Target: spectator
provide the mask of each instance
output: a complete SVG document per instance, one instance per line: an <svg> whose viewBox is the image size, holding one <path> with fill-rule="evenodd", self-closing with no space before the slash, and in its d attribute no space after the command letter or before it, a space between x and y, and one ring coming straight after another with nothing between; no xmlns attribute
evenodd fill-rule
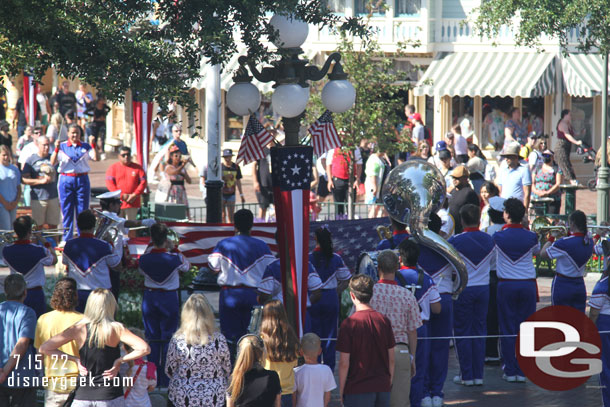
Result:
<svg viewBox="0 0 610 407"><path fill-rule="evenodd" d="M104 384L106 379L116 377L122 364L141 358L151 352L148 344L114 319L117 308L117 304L111 292L105 289L95 289L88 298L84 314L84 319L43 343L39 350L43 355L61 360L67 360L78 363L82 366L81 373L86 373L88 380L80 381L76 390L72 407L86 407L122 405L124 399L122 386L109 386ZM64 345L75 342L79 352L78 356L68 354L59 349ZM120 346L122 342L134 350L121 357Z"/></svg>
<svg viewBox="0 0 610 407"><path fill-rule="evenodd" d="M106 185L109 191L120 190L122 195L121 216L128 220L136 220L138 211L141 206L141 195L145 192L147 185L146 174L143 169L139 164L132 162L131 151L130 147L122 146L119 150L119 162L113 164L106 170Z"/></svg>
<svg viewBox="0 0 610 407"><path fill-rule="evenodd" d="M185 187L185 181L191 184L191 180L185 168L187 161L183 160L179 149L175 144L169 148L169 158L165 170L166 179L170 184L167 195L167 202L182 204L188 206L188 199Z"/></svg>
<svg viewBox="0 0 610 407"><path fill-rule="evenodd" d="M227 391L227 407L281 407L281 394L282 390L278 374L274 371L267 370L262 367L263 359L265 348L263 340L259 337L255 335L248 334L241 338L237 344L238 350L238 355Z"/></svg>
<svg viewBox="0 0 610 407"><path fill-rule="evenodd" d="M242 175L240 167L232 161L233 153L232 149L224 149L222 154L223 160L221 165L223 185L222 192L222 202L223 222L228 223L233 223L234 217L236 198L236 190L238 190L240 195L241 201L243 204L245 201L245 197L243 193L241 181Z"/></svg>
<svg viewBox="0 0 610 407"><path fill-rule="evenodd" d="M334 203L343 203L347 202L349 186L349 168L352 163L352 154L350 151L337 148L326 153L326 174L331 176L328 180L328 189L332 191ZM362 167L362 159L359 150L355 149L353 156L353 165L354 183L353 188L357 190ZM341 204L336 207L336 214L340 216L345 215L345 205Z"/></svg>
<svg viewBox="0 0 610 407"><path fill-rule="evenodd" d="M542 164L542 158L541 153L546 147L546 142L544 142L545 146L542 150L539 150L539 145L541 141L544 141L543 135L539 134L535 132L530 132L527 137L527 141L525 145L521 148L519 154L520 158L527 162L531 172L538 164ZM531 156L532 160L529 160Z"/></svg>
<svg viewBox="0 0 610 407"><path fill-rule="evenodd" d="M542 155L544 164L534 169L532 181L532 199L551 198L554 200L549 203L547 213L552 214L559 214L561 205L561 193L560 186L563 182L563 172L554 162L554 153L550 150L545 150Z"/></svg>
<svg viewBox="0 0 610 407"><path fill-rule="evenodd" d="M390 407L405 405L409 397L412 376L416 373L415 368L415 360L412 356L416 354L417 340L417 330L422 324L419 308L415 296L406 288L399 286L395 280L400 265L398 256L392 250L383 250L378 256L379 281L373 286L373 296L370 303L371 307L385 316L390 320L396 344L394 351L395 366L390 399Z"/></svg>
<svg viewBox="0 0 610 407"><path fill-rule="evenodd" d="M55 229L61 220L57 186L57 168L51 164L50 157L50 141L44 136L40 136L36 142L38 151L26 160L22 172L22 183L30 186L30 198L32 213L32 217L38 226L48 225L48 229Z"/></svg>
<svg viewBox="0 0 610 407"><path fill-rule="evenodd" d="M417 149L415 153L410 157L410 159L414 158L418 158L427 161L431 158L430 151L430 147L426 141L424 140L425 141L420 141L417 145Z"/></svg>
<svg viewBox="0 0 610 407"><path fill-rule="evenodd" d="M271 172L271 165L269 151L274 142L271 142L264 150L265 158L257 161L255 163L253 174L253 186L259 206L258 218L263 222L266 220L266 214L269 207L273 202L273 194Z"/></svg>
<svg viewBox="0 0 610 407"><path fill-rule="evenodd" d="M39 150L37 142L38 138L42 135L42 128L37 126L33 129L32 134L32 142L25 145L24 147L18 155L18 160L17 162L20 169L23 169L26 161L33 155L37 154ZM28 201L29 199L29 190L24 190L24 196L27 191L27 195ZM29 206L29 201L27 203Z"/></svg>
<svg viewBox="0 0 610 407"><path fill-rule="evenodd" d="M85 112L85 114L93 117L93 121L89 125L86 132L95 139L95 146L100 154L104 154L104 147L106 136L106 117L110 110L106 103L105 97L99 93L98 93L95 105L89 106ZM104 159L103 155L102 159Z"/></svg>
<svg viewBox="0 0 610 407"><path fill-rule="evenodd" d="M91 92L87 91L87 85L81 82L79 85L79 90L75 93L76 103L76 111L78 120L81 127L85 127L86 123L86 111L88 107L92 105L94 100Z"/></svg>
<svg viewBox="0 0 610 407"><path fill-rule="evenodd" d="M394 353L395 341L390 320L386 317L372 308L369 303L373 295L374 282L369 276L360 274L353 277L349 283L350 295L356 312L342 322L337 342L337 350L340 354L339 367L339 394L344 406L349 407L355 406L388 407L390 402L390 394L394 372Z"/></svg>
<svg viewBox="0 0 610 407"><path fill-rule="evenodd" d="M180 327L170 340L166 364L166 373L170 378L169 391L169 399L174 407L223 407L225 403L225 397L228 379L231 372L229 349L225 337L216 330L214 315L206 298L202 294L196 293L190 296L183 306L180 319Z"/></svg>
<svg viewBox="0 0 610 407"><path fill-rule="evenodd" d="M366 164L374 149L374 143L369 143L369 140L362 138L360 141L358 149L363 162L362 166L366 169ZM364 184L366 179L366 175L363 170L359 180L359 184Z"/></svg>
<svg viewBox="0 0 610 407"><path fill-rule="evenodd" d="M327 152L321 155L323 156L318 157L316 161L316 167L318 175L318 180L316 192L317 197L319 202L324 202L326 198L330 193L328 186L328 176L326 172L326 164Z"/></svg>
<svg viewBox="0 0 610 407"><path fill-rule="evenodd" d="M36 353L32 345L36 328L36 317L34 311L23 303L26 297L26 283L24 277L20 274L13 274L6 277L4 281L4 292L6 296L6 301L0 303L0 331L4 335L0 343L0 391L0 398L3 406L36 406L36 387L25 386L24 380L39 376L34 362Z"/></svg>
<svg viewBox="0 0 610 407"><path fill-rule="evenodd" d="M28 124L25 112L25 105L23 95L17 101L14 113L13 120L13 128L17 128L18 139L22 137ZM36 116L35 121L40 121L40 109L38 105L36 112ZM37 101L34 103L38 103Z"/></svg>
<svg viewBox="0 0 610 407"><path fill-rule="evenodd" d="M365 189L365 203L370 205L368 216L370 218L378 217L381 213L383 209L380 203L380 199L385 166L383 155L378 146L374 146L374 154L371 154L366 162L365 171L366 178L364 183Z"/></svg>
<svg viewBox="0 0 610 407"><path fill-rule="evenodd" d="M510 111L509 115L510 119L506 121L504 129L504 149L506 149L510 144L515 142L522 146L526 143L527 131L527 125L523 124L521 118L521 111L518 107L513 107Z"/></svg>
<svg viewBox="0 0 610 407"><path fill-rule="evenodd" d="M451 192L451 196L449 199L449 211L455 222L455 234L458 234L462 232L462 225L460 215L460 210L462 206L469 203L479 206L480 202L477 193L470 187L469 180L469 172L465 165L460 165L451 172L451 176L453 180L453 185L454 189Z"/></svg>
<svg viewBox="0 0 610 407"><path fill-rule="evenodd" d="M456 161L460 164L466 164L468 161L468 143L466 139L462 134L462 130L461 125L457 124L452 127L451 132L453 135L455 154Z"/></svg>
<svg viewBox="0 0 610 407"><path fill-rule="evenodd" d="M444 178L447 190L453 189L453 182L451 176L451 174L454 168L452 164L453 160L451 153L448 149L439 151L438 157L440 164L437 168L440 170L441 174Z"/></svg>
<svg viewBox="0 0 610 407"><path fill-rule="evenodd" d="M30 239L32 238L32 219L28 216L21 216L13 222L14 230L18 240L11 244L4 247L2 253L4 260L9 267L12 274L17 273L22 274L26 280L27 288L27 297L23 303L33 309L38 317L47 311L47 309L43 287L46 281L44 266L51 266L56 264L57 260L54 249L49 250L50 244L44 240L41 235L37 235L38 244L33 244Z"/></svg>
<svg viewBox="0 0 610 407"><path fill-rule="evenodd" d="M50 302L53 311L46 313L39 317L36 328L34 347L39 348L45 342L83 319L83 315L75 311L78 301L76 280L64 276L56 282ZM53 361L50 356L45 356L43 360L45 368L45 375L48 379L48 386L45 393L45 406L62 406L74 388L74 381L78 375L78 369L77 364L70 361L64 364L63 361L57 360ZM80 354L76 341L71 341L59 347L59 350L71 356L76 357Z"/></svg>
<svg viewBox="0 0 610 407"><path fill-rule="evenodd" d="M413 125L412 137L412 141L415 146L419 146L419 143L425 140L425 130L421 115L420 113L414 113L411 118Z"/></svg>
<svg viewBox="0 0 610 407"><path fill-rule="evenodd" d="M178 147L182 155L188 156L189 155L189 151L187 146L185 142L181 140L182 130L182 125L180 124L175 124L171 127L172 141L171 139L172 144Z"/></svg>
<svg viewBox="0 0 610 407"><path fill-rule="evenodd" d="M19 170L15 165L11 164L12 155L10 150L6 145L1 145L0 150L0 230L11 230L13 222L16 216L16 208L19 203L21 196L21 189L20 185L21 179L21 174Z"/></svg>
<svg viewBox="0 0 610 407"><path fill-rule="evenodd" d="M10 128L10 126L8 122L4 120L0 121L0 146L5 146L9 148L10 151L12 148L12 136L9 132Z"/></svg>
<svg viewBox="0 0 610 407"><path fill-rule="evenodd" d="M294 377L294 369L297 365L299 352L299 344L298 339L291 325L289 324L283 304L277 300L271 300L264 305L262 313L260 335L265 345L266 352L266 356L263 367L268 370L275 371L279 377L282 390L281 403L282 407L293 407L293 395L295 382Z"/></svg>
<svg viewBox="0 0 610 407"><path fill-rule="evenodd" d="M28 144L33 142L34 141L33 134L33 127L30 125L26 125L23 135L18 139L16 147L16 155L19 156L24 147Z"/></svg>
<svg viewBox="0 0 610 407"><path fill-rule="evenodd" d="M329 367L318 362L318 358L322 353L320 337L313 333L306 333L301 340L301 348L305 363L294 369L295 385L295 407L328 407L331 396L331 391L337 387L333 374Z"/></svg>
<svg viewBox="0 0 610 407"><path fill-rule="evenodd" d="M51 117L49 127L48 125L46 135L49 140L53 146L53 150L55 144L60 137L60 133L62 128L64 119L63 119L62 115L58 113L54 113Z"/></svg>
<svg viewBox="0 0 610 407"><path fill-rule="evenodd" d="M497 183L500 189L500 196L506 199L511 198L515 198L523 202L526 209L529 208L532 177L527 165L521 163L519 159L519 154L520 146L516 143L512 143L505 147L500 155L506 159L506 166L502 166L497 179Z"/></svg>
<svg viewBox="0 0 610 407"><path fill-rule="evenodd" d="M68 140L68 131L69 127L73 124L78 125L76 118L76 114L73 110L69 110L63 117L63 124L60 128L59 135L59 139L55 142L56 147L62 142ZM96 144L91 144L92 148ZM82 132L83 136L84 136L84 131ZM80 126L78 127L82 130Z"/></svg>
<svg viewBox="0 0 610 407"><path fill-rule="evenodd" d="M168 125L168 119L164 118L162 114L160 107L153 123L153 133L154 135L152 152L159 152L162 147L168 140L166 129Z"/></svg>
<svg viewBox="0 0 610 407"><path fill-rule="evenodd" d="M76 109L77 100L75 94L69 90L70 86L69 81L64 81L60 90L52 97L52 101L59 103L59 111L63 116L70 110L74 112Z"/></svg>
<svg viewBox="0 0 610 407"><path fill-rule="evenodd" d="M120 372L122 377L130 377L133 381L131 386L124 389L125 407L152 407L151 401L148 393L154 390L157 385L156 372L156 367L154 363L150 362L145 362L142 357L134 361L130 361L123 365ZM135 335L144 340L144 332L137 328L131 330ZM125 354L129 354L135 350L126 344L121 344Z"/></svg>
<svg viewBox="0 0 610 407"><path fill-rule="evenodd" d="M466 165L470 173L470 180L474 190L479 195L482 184L485 182L487 171L488 164L485 157L478 146L474 144L472 144L467 147L468 156L468 160Z"/></svg>
<svg viewBox="0 0 610 407"><path fill-rule="evenodd" d="M483 207L481 211L481 217L480 228L484 229L491 225L490 220L488 213L490 206L490 199L493 197L498 197L500 193L498 188L493 182L489 181L485 181L481 187L480 193L480 197L481 203Z"/></svg>

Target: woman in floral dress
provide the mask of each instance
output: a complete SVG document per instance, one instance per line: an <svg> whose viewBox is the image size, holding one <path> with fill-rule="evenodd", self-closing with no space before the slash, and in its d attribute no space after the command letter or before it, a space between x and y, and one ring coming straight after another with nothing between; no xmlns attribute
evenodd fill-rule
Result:
<svg viewBox="0 0 610 407"><path fill-rule="evenodd" d="M166 372L170 380L168 391L171 406L178 407L224 407L228 381L231 371L229 350L225 337L215 329L215 322L214 315L205 297L201 294L192 294L184 305L181 315L181 325L170 341L167 354L166 365Z"/></svg>
<svg viewBox="0 0 610 407"><path fill-rule="evenodd" d="M183 204L188 207L188 200L186 190L184 185L185 181L191 184L191 180L185 168L187 161L183 161L181 153L178 147L172 144L169 151L169 158L165 170L165 174L167 179L171 184L168 192L166 201L172 203Z"/></svg>
<svg viewBox="0 0 610 407"><path fill-rule="evenodd" d="M563 181L563 174L561 170L554 162L554 153L548 149L542 152L543 160L543 164L540 166L534 169L532 177L533 188L532 189L532 199L547 198L551 198L554 200L549 205L548 214L559 214L561 203L561 191L559 187Z"/></svg>

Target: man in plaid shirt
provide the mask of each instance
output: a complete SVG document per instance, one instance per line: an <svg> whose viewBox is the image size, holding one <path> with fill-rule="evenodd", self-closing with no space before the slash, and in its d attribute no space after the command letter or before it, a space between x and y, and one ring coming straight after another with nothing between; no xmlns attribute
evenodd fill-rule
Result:
<svg viewBox="0 0 610 407"><path fill-rule="evenodd" d="M378 254L378 269L380 280L373 286L373 296L370 302L371 307L385 316L390 320L395 338L396 345L394 349L395 355L395 367L390 400L390 407L408 404L412 376L415 374L415 357L417 342L417 330L422 324L421 313L416 299L413 293L408 289L398 285L394 278L400 265L398 256L391 250L385 250Z"/></svg>

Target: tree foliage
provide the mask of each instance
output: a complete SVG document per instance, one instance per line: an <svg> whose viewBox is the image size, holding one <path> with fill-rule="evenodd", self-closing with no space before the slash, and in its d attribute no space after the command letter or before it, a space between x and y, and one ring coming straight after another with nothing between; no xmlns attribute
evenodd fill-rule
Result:
<svg viewBox="0 0 610 407"><path fill-rule="evenodd" d="M602 53L610 53L610 2L605 0L486 0L476 11L475 26L481 34L492 37L497 35L502 25L507 25L513 27L516 33L516 40L518 44L539 48L541 35L548 35L558 38L561 45L565 48L568 43L568 34L571 29L579 30L579 48L585 51L598 49Z"/></svg>
<svg viewBox="0 0 610 407"><path fill-rule="evenodd" d="M236 42L241 41L249 48L250 56L257 60L268 60L270 53L267 38L273 39L276 34L268 23L268 15L280 12L291 13L310 23L334 27L340 25L354 33L363 34L362 26L356 18L339 21L338 17L327 10L324 0L1 0L0 5L0 74L17 75L24 69L31 70L39 80L47 69L54 66L59 74L65 77L77 77L99 89L111 100L121 100L128 89L133 89L141 100L155 100L161 103L172 100L189 107L194 102L186 91L192 81L199 78L202 62L225 63L237 49Z"/></svg>

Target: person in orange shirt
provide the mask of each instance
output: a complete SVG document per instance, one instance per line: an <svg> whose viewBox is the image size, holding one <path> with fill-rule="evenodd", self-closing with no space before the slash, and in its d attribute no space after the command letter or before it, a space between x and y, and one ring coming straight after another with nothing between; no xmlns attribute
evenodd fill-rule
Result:
<svg viewBox="0 0 610 407"><path fill-rule="evenodd" d="M106 173L106 185L109 191L122 190L121 198L122 202L121 209L121 216L128 220L136 220L137 214L141 204L141 196L147 188L146 174L142 167L131 160L131 148L123 146L119 150L119 162L115 163L109 167Z"/></svg>

